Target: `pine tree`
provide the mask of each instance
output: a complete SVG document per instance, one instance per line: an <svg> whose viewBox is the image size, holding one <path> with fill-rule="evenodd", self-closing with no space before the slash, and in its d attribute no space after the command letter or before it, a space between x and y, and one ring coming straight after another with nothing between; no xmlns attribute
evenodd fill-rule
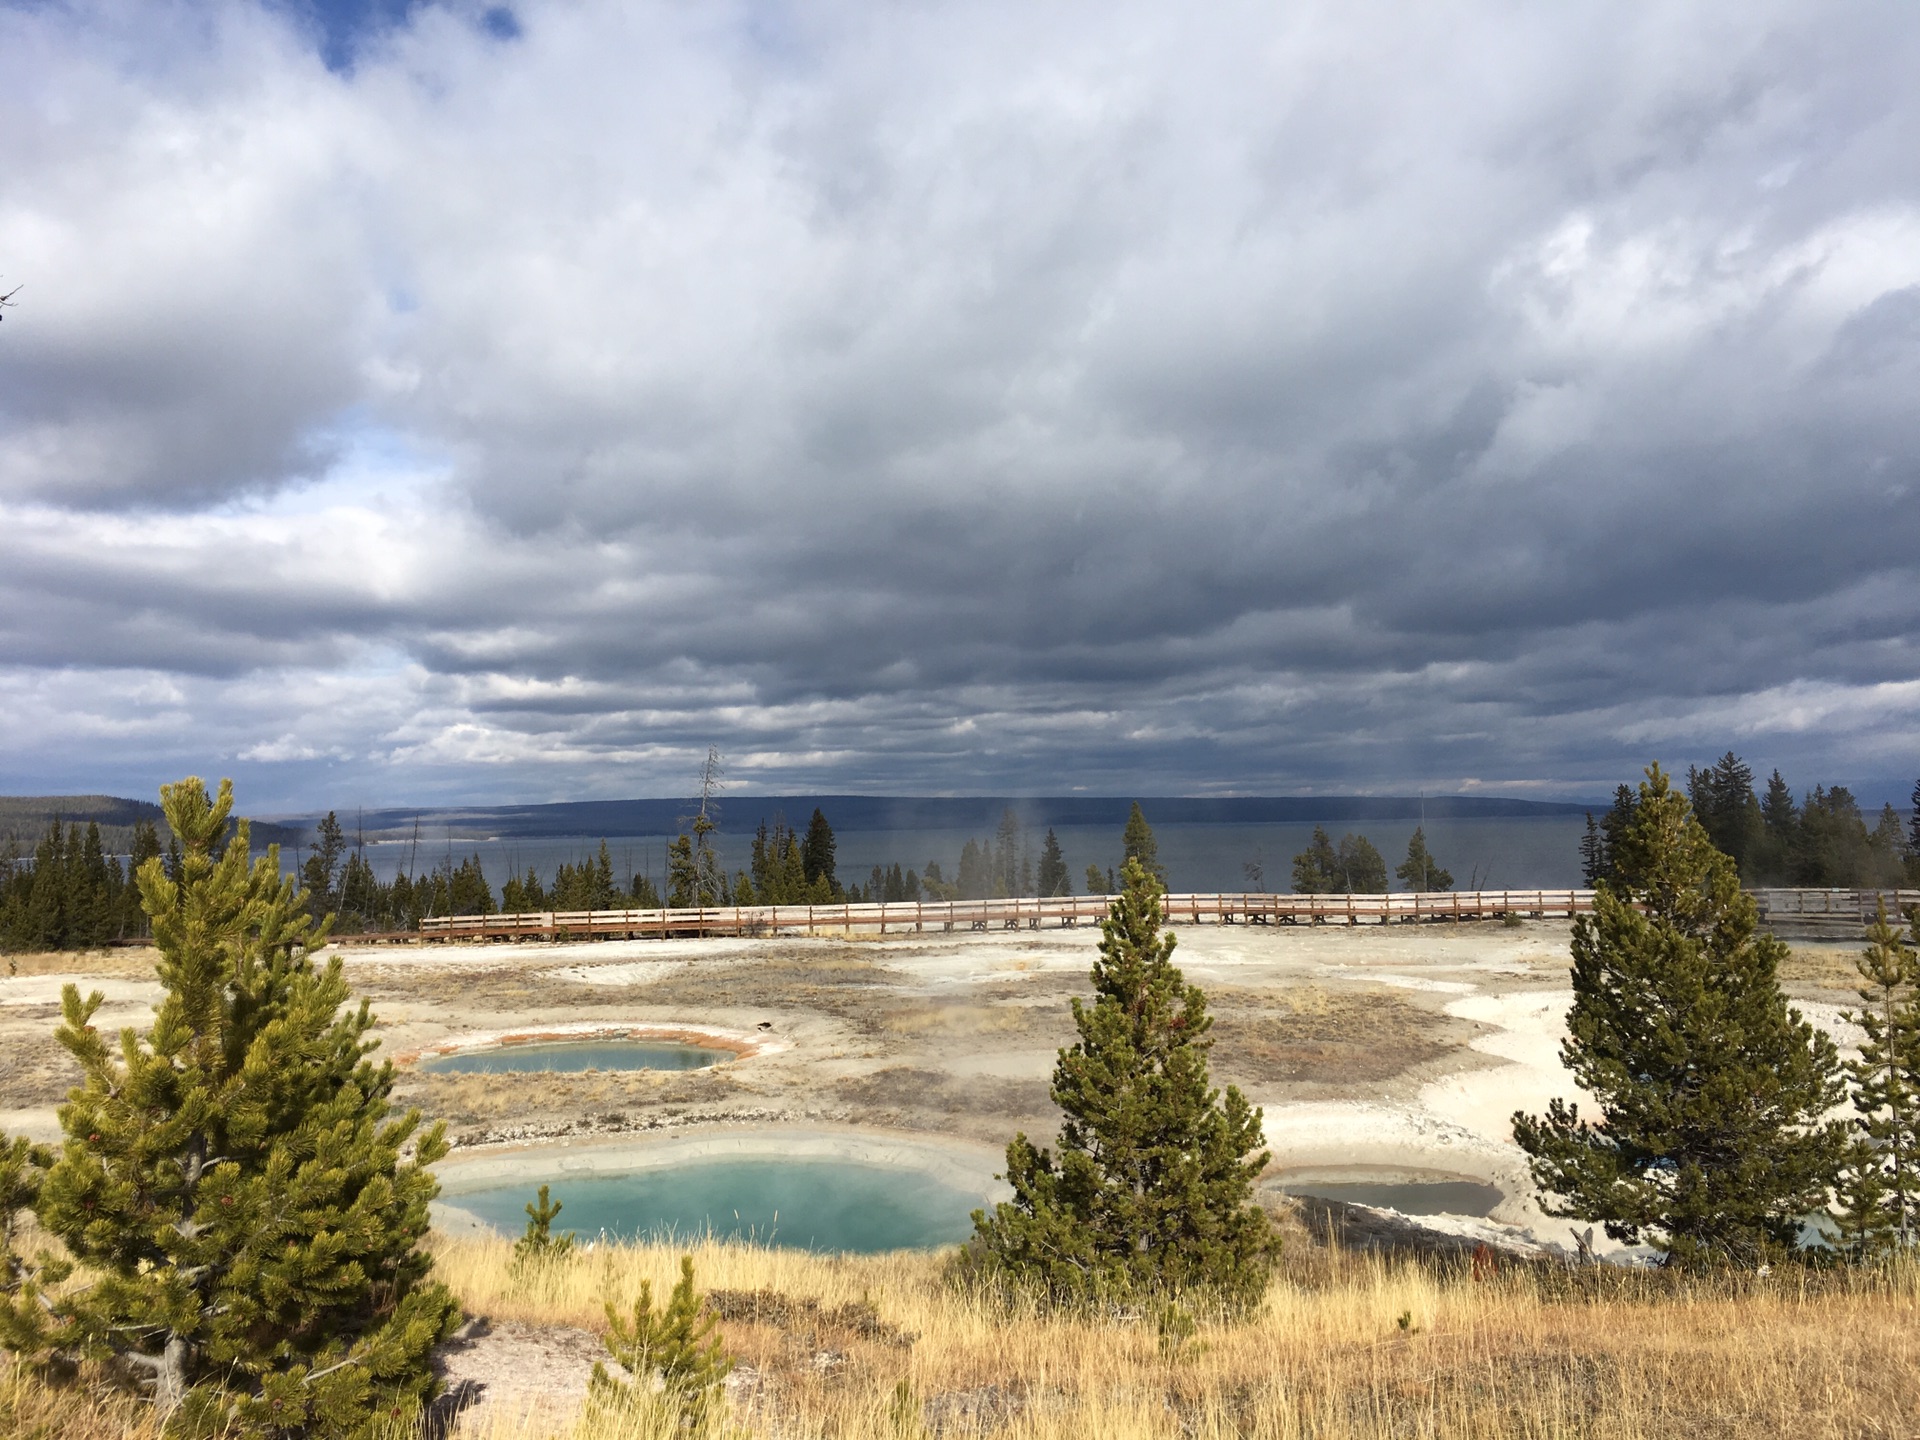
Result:
<svg viewBox="0 0 1920 1440"><path fill-rule="evenodd" d="M1057 1157L1018 1134L1008 1147L1006 1176L1015 1191L1011 1200L974 1215L975 1235L962 1263L973 1275L1034 1287L1060 1301L1094 1301L1199 1289L1230 1303L1251 1303L1263 1295L1277 1248L1267 1216L1249 1203L1253 1183L1271 1157L1262 1148L1261 1116L1236 1089L1212 1090L1207 1072L1211 1022L1202 993L1171 962L1176 937L1162 928L1161 885L1137 858L1127 863L1121 893L1110 906L1092 975L1094 1004L1071 1004L1079 1041L1059 1055L1050 1095L1065 1113Z"/></svg>
<svg viewBox="0 0 1920 1440"><path fill-rule="evenodd" d="M366 1435L378 1423L411 1417L435 1389L428 1356L459 1318L451 1294L428 1278L432 1260L418 1248L437 1186L426 1167L447 1150L439 1125L420 1133L418 1113L391 1115L392 1066L370 1063L372 1017L364 1002L354 1010L339 959L317 970L309 955L326 937L305 912L306 896L279 875L277 846L251 865L245 820L232 845L221 845L232 803L229 783L212 799L197 778L163 788L161 801L181 852L178 884L151 860L137 877L154 935L164 995L145 1038L128 1029L112 1047L91 1023L104 998L66 987L59 1040L79 1063L84 1079L60 1114L67 1139L40 1188L36 1217L96 1279L58 1304L65 1343L138 1375L180 1432L313 1437Z"/></svg>
<svg viewBox="0 0 1920 1440"><path fill-rule="evenodd" d="M1138 802L1133 802L1123 834L1123 872L1127 862L1137 861L1165 890L1167 882L1166 874L1158 859L1157 840Z"/></svg>
<svg viewBox="0 0 1920 1440"><path fill-rule="evenodd" d="M1088 894L1104 896L1113 893L1114 885L1111 871L1103 871L1099 865L1090 863L1086 868L1085 877Z"/></svg>
<svg viewBox="0 0 1920 1440"><path fill-rule="evenodd" d="M1343 836L1337 851L1337 872L1340 878L1339 889L1348 894L1381 894L1387 890L1387 868L1383 857L1366 837L1349 834Z"/></svg>
<svg viewBox="0 0 1920 1440"><path fill-rule="evenodd" d="M1629 785L1621 784L1616 789L1613 804L1600 822L1605 851L1608 857L1609 877L1616 864L1622 837L1632 824L1639 797L1637 791Z"/></svg>
<svg viewBox="0 0 1920 1440"><path fill-rule="evenodd" d="M992 881L990 852L970 837L964 844L959 859L956 882L960 898L964 900L989 898Z"/></svg>
<svg viewBox="0 0 1920 1440"><path fill-rule="evenodd" d="M1911 807L1908 825L1908 861L1911 877L1916 884L1920 884L1920 779L1916 781L1911 797Z"/></svg>
<svg viewBox="0 0 1920 1440"><path fill-rule="evenodd" d="M670 841L667 850L669 892L666 900L669 907L678 909L695 908L700 904L700 877L694 856L693 843L690 836L683 834Z"/></svg>
<svg viewBox="0 0 1920 1440"><path fill-rule="evenodd" d="M557 1235L553 1233L553 1224L564 1207L560 1201L550 1199L550 1187L544 1184L539 1187L537 1201L524 1207L529 1218L525 1230L514 1246L514 1266L522 1271L571 1256L576 1237L570 1231Z"/></svg>
<svg viewBox="0 0 1920 1440"><path fill-rule="evenodd" d="M1733 859L1742 878L1752 880L1757 872L1765 825L1759 803L1753 792L1753 770L1730 750L1704 771L1689 767L1687 789L1695 814L1716 848Z"/></svg>
<svg viewBox="0 0 1920 1440"><path fill-rule="evenodd" d="M1869 835L1869 848L1871 855L1872 873L1863 878L1867 886L1874 888L1898 888L1905 877L1905 840L1904 829L1891 803L1884 805L1874 829Z"/></svg>
<svg viewBox="0 0 1920 1440"><path fill-rule="evenodd" d="M1336 892L1341 884L1339 859L1330 839L1322 827L1316 826L1308 848L1292 857L1293 891L1300 894L1323 894Z"/></svg>
<svg viewBox="0 0 1920 1440"><path fill-rule="evenodd" d="M1771 773L1761 807L1763 825L1760 876L1765 880L1777 883L1790 880L1796 856L1800 848L1800 812L1793 793L1776 767Z"/></svg>
<svg viewBox="0 0 1920 1440"><path fill-rule="evenodd" d="M329 811L317 828L313 853L304 862L301 878L310 897L309 904L312 912L318 920L338 909L338 895L334 884L347 849L344 832L334 811Z"/></svg>
<svg viewBox="0 0 1920 1440"><path fill-rule="evenodd" d="M1842 1190L1842 1230L1849 1251L1868 1256L1895 1245L1905 1250L1920 1241L1920 953L1920 910L1914 915L1909 946L1888 919L1883 902L1867 934L1868 946L1858 958L1862 1010L1847 1017L1866 1032L1858 1060L1849 1063L1859 1141Z"/></svg>
<svg viewBox="0 0 1920 1440"><path fill-rule="evenodd" d="M595 1404L614 1409L624 1420L658 1419L669 1432L711 1433L721 1416L724 1403L722 1384L734 1364L716 1331L717 1319L695 1291L692 1257L682 1256L681 1277L663 1308L654 1311L651 1282L643 1280L630 1322L608 1302L605 1307L609 1330L605 1343L612 1358L627 1372L627 1378L617 1378L596 1361L589 1383L589 1393Z"/></svg>
<svg viewBox="0 0 1920 1440"><path fill-rule="evenodd" d="M1427 848L1422 826L1417 828L1409 840L1406 859L1395 870L1395 876L1415 892L1433 892L1450 890L1453 883L1452 874L1437 865Z"/></svg>
<svg viewBox="0 0 1920 1440"><path fill-rule="evenodd" d="M1604 834L1596 823L1592 811L1587 811L1585 818L1585 830L1579 846L1582 863L1582 873L1585 884L1590 888L1611 873L1611 866Z"/></svg>
<svg viewBox="0 0 1920 1440"><path fill-rule="evenodd" d="M810 887L823 880L829 893L836 892L840 889L836 874L836 841L833 830L822 810L816 807L812 815L802 847L803 870L806 881Z"/></svg>
<svg viewBox="0 0 1920 1440"><path fill-rule="evenodd" d="M1657 764L1637 792L1631 820L1612 843L1616 876L1597 887L1594 913L1576 919L1572 945L1574 1002L1561 1055L1578 1086L1597 1100L1602 1123L1581 1120L1576 1106L1556 1098L1544 1118L1515 1113L1513 1129L1551 1214L1603 1222L1609 1236L1629 1244L1648 1239L1676 1266L1760 1262L1795 1249L1801 1216L1824 1207L1846 1149L1845 1123L1821 1118L1843 1097L1835 1046L1788 1006L1776 973L1787 948L1774 937L1756 934L1757 912L1728 858L1718 852Z"/></svg>
<svg viewBox="0 0 1920 1440"><path fill-rule="evenodd" d="M1019 858L1021 847L1022 828L1018 816L1011 807L1004 809L997 828L991 855L992 876L990 893L993 898L1006 898L1021 893L1019 878Z"/></svg>
<svg viewBox="0 0 1920 1440"><path fill-rule="evenodd" d="M1043 897L1063 896L1070 893L1070 877L1061 846L1053 829L1049 827L1038 864L1037 881L1038 893Z"/></svg>
<svg viewBox="0 0 1920 1440"><path fill-rule="evenodd" d="M22 1216L33 1211L54 1156L51 1149L22 1137L11 1138L0 1135L0 1352L10 1353L34 1364L62 1339L60 1322L50 1311L50 1298L71 1272L70 1263L43 1253L31 1261L16 1251Z"/></svg>

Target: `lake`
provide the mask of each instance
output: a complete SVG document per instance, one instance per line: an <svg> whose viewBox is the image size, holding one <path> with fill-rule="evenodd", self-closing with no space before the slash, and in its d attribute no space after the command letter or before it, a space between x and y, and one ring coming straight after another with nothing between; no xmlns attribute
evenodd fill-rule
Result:
<svg viewBox="0 0 1920 1440"><path fill-rule="evenodd" d="M1585 821L1579 814L1518 817L1433 818L1424 825L1429 848L1440 865L1452 872L1455 888L1568 888L1582 884L1578 847ZM1244 868L1251 861L1264 869L1266 891L1291 891L1291 858L1311 842L1312 822L1155 825L1160 858L1173 892L1237 892L1253 888ZM423 834L417 847L407 840L370 844L365 855L383 880L408 869L418 874L446 861L477 854L496 893L507 876L534 867L547 883L560 863L576 863L597 853L600 837L588 835L467 840ZM837 830L837 871L843 883L865 883L875 863L922 871L931 858L951 881L957 874L959 855L967 838L990 843L993 833L946 829ZM1087 865L1117 866L1122 852L1117 826L1055 826L1076 892L1084 892ZM667 836L608 838L610 855L620 883L636 872L650 875L663 892ZM1403 859L1408 839L1418 822L1411 819L1332 823L1325 827L1336 844L1344 832L1362 833L1385 855L1389 870ZM738 804L715 842L729 873L747 867L753 831L761 817ZM1045 828L1023 832L1036 862ZM805 815L787 818L804 827Z"/></svg>

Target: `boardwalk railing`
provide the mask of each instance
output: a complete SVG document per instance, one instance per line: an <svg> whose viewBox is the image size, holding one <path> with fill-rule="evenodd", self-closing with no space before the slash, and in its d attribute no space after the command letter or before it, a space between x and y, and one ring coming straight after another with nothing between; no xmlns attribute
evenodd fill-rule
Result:
<svg viewBox="0 0 1920 1440"><path fill-rule="evenodd" d="M1107 915L1109 900L1101 895L1045 898L586 911L434 917L421 921L421 939L588 938L800 934L1025 929L1099 922ZM1532 890L1353 895L1183 894L1164 897L1165 914L1174 923L1344 924L1482 920L1507 916L1569 916L1592 910L1592 890Z"/></svg>
<svg viewBox="0 0 1920 1440"><path fill-rule="evenodd" d="M1920 889L1878 890L1828 889L1760 889L1753 892L1763 924L1812 927L1825 923L1848 927L1870 925L1881 905L1896 924L1920 904Z"/></svg>

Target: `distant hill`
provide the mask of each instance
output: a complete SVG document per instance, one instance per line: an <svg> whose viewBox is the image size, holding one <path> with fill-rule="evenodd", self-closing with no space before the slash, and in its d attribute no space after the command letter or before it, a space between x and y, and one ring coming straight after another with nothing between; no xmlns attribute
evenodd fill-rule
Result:
<svg viewBox="0 0 1920 1440"><path fill-rule="evenodd" d="M21 850L31 850L54 820L83 827L92 822L100 825L103 847L110 853L126 853L130 848L134 827L143 821L153 823L165 837L166 829L163 812L157 803L103 795L71 796L0 796L0 845L11 839ZM255 821L251 833L255 849L274 843L289 844L304 842L305 826Z"/></svg>
<svg viewBox="0 0 1920 1440"><path fill-rule="evenodd" d="M802 826L817 806L840 832L948 829L990 831L1006 808L1014 809L1028 827L1124 824L1134 797L948 797L732 794L721 797L723 828L737 833L753 829L761 819L784 813L790 823ZM361 830L367 839L407 839L417 823L423 837L467 839L584 836L615 838L676 834L691 806L685 799L640 798L521 806L384 809L339 814L350 839ZM1331 796L1323 797L1139 797L1148 819L1155 825L1296 822L1340 824L1379 820L1575 815L1603 806L1477 796ZM319 817L282 817L279 824L308 837Z"/></svg>

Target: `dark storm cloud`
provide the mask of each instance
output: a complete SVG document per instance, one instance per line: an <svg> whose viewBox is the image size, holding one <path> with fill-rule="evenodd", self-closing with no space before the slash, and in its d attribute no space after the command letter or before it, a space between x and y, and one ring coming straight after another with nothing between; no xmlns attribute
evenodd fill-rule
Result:
<svg viewBox="0 0 1920 1440"><path fill-rule="evenodd" d="M341 7L323 46L290 9L207 2L143 21L108 10L0 12L0 114L15 152L0 207L0 271L31 284L0 342L0 695L16 775L155 774L208 753L296 803L350 783L496 798L675 789L710 739L766 787L1271 789L1493 785L1593 794L1657 753L1684 763L1731 744L1798 779L1892 780L1920 764L1920 105L1912 98L1920 25L1899 5L1410 10L1403 6L1125 8L515 6L510 27L481 5Z"/></svg>

